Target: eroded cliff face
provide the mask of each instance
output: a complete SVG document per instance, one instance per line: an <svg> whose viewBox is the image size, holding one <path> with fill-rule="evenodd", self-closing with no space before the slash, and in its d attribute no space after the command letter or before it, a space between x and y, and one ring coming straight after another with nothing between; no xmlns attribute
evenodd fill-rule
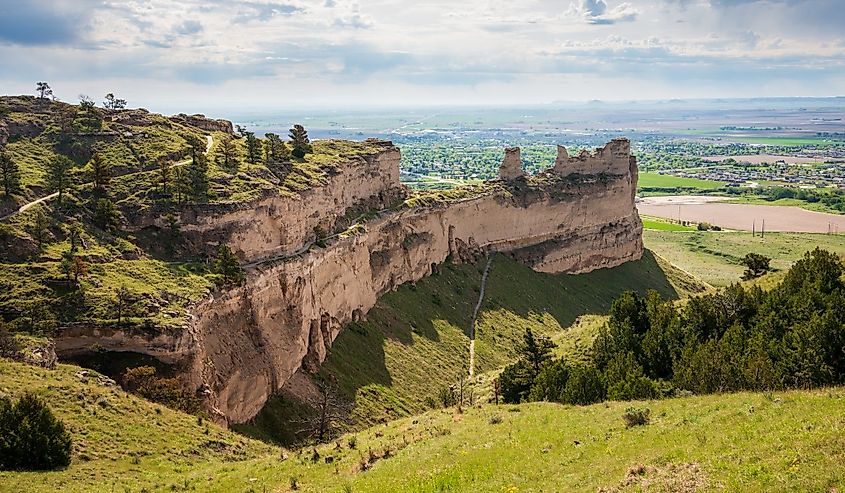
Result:
<svg viewBox="0 0 845 493"><path fill-rule="evenodd" d="M508 179L495 182L484 192L465 200L428 207L401 207L383 211L352 234L332 237L321 247L313 245L315 224L329 231L364 206L383 210L402 190L398 177L399 151L387 142L378 153L347 165L324 186L310 190L296 200L279 196L258 201L252 209L231 210L218 215L192 217L187 228L211 242L226 241L247 260L247 280L242 286L217 294L195 306L189 330L166 341L156 338L145 352L139 340L109 333L99 345L120 344L163 358L178 359L188 385L205 393L209 407L222 421L243 422L258 413L267 399L300 369L314 370L325 358L333 342L346 323L364 317L381 295L404 283L422 279L447 258L461 258L466 250L488 250L508 254L539 271L577 273L617 265L642 256L641 223L634 204L637 170L626 139L618 139L595 151L570 158L563 148L553 169L536 177L524 178L514 166L512 151L504 168Z"/></svg>
<svg viewBox="0 0 845 493"><path fill-rule="evenodd" d="M402 198L404 191L399 182L399 150L388 142L371 142L382 149L377 153L352 158L341 164L339 172L328 177L326 184L306 190L295 195L265 197L252 203L246 209L241 205L204 205L182 210L180 216L181 231L197 250L215 251L219 243L226 243L243 259L249 262L296 251L316 238L315 227L324 232L330 232L342 225L347 215L353 216L356 209L382 209Z"/></svg>
<svg viewBox="0 0 845 493"><path fill-rule="evenodd" d="M315 247L299 255L253 266L245 285L199 307L194 325L198 346L191 375L194 386L207 385L211 404L221 415L234 422L246 421L259 411L268 397L304 365L315 368L324 358L343 325L366 314L381 295L403 283L423 279L438 264L467 247L508 253L539 271L576 273L618 265L642 255L641 223L634 206L636 163L629 155L627 141L614 141L567 173L549 172L543 177L504 183L494 191L474 198L430 208L414 208L386 214L366 224L364 232L330 242L324 249Z"/></svg>

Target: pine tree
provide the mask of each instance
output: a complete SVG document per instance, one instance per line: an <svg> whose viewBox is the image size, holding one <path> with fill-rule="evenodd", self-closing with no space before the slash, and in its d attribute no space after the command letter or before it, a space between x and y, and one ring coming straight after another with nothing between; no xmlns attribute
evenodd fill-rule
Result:
<svg viewBox="0 0 845 493"><path fill-rule="evenodd" d="M162 158L159 162L159 183L161 187L161 194L167 196L169 192L169 186L171 182L171 166L169 160Z"/></svg>
<svg viewBox="0 0 845 493"><path fill-rule="evenodd" d="M52 90L47 82L37 82L36 86L36 90L38 94L39 99L47 99L54 94Z"/></svg>
<svg viewBox="0 0 845 493"><path fill-rule="evenodd" d="M72 444L71 438L63 423L56 418L46 403L28 390L15 404L8 397L0 396L0 470L46 470L64 467L70 464Z"/></svg>
<svg viewBox="0 0 845 493"><path fill-rule="evenodd" d="M247 156L247 161L252 164L256 164L261 160L262 152L262 145L260 140L256 137L254 132L243 131L246 140Z"/></svg>
<svg viewBox="0 0 845 493"><path fill-rule="evenodd" d="M187 180L192 198L197 201L203 201L207 199L209 187L208 170L208 163L205 155L200 153L194 153L191 162L188 167L187 174Z"/></svg>
<svg viewBox="0 0 845 493"><path fill-rule="evenodd" d="M218 164L228 169L237 169L240 161L239 150L235 141L232 137L226 135L220 142L217 147L217 154L216 156Z"/></svg>
<svg viewBox="0 0 845 493"><path fill-rule="evenodd" d="M112 175L112 165L105 160L100 153L95 153L89 163L91 170L91 177L94 184L95 193L99 195L103 195L107 193L107 188L110 184Z"/></svg>
<svg viewBox="0 0 845 493"><path fill-rule="evenodd" d="M81 225L78 221L71 221L65 228L65 234L70 244L70 251L75 252L82 243L82 239L83 229Z"/></svg>
<svg viewBox="0 0 845 493"><path fill-rule="evenodd" d="M289 131L289 135L292 147L291 154L295 157L301 159L308 153L312 152L312 147L311 147L307 132L303 126L299 124L295 124Z"/></svg>
<svg viewBox="0 0 845 493"><path fill-rule="evenodd" d="M215 263L215 271L222 276L224 283L231 283L240 284L244 279L244 272L237 257L227 245L221 245L218 250L218 254Z"/></svg>
<svg viewBox="0 0 845 493"><path fill-rule="evenodd" d="M551 353L555 346L553 342L543 335L535 336L530 328L526 328L523 338L523 345L518 349L522 358L527 361L533 371L535 376L539 373L542 363L551 358Z"/></svg>
<svg viewBox="0 0 845 493"><path fill-rule="evenodd" d="M47 185L48 189L54 192L58 192L57 203L61 204L63 193L71 185L70 175L70 171L73 165L72 161L66 157L58 154L55 158L48 162L47 177Z"/></svg>
<svg viewBox="0 0 845 493"><path fill-rule="evenodd" d="M290 152L286 145L277 134L271 133L266 133L266 153L265 162L268 168L275 174L281 178L285 175L289 168L287 164L290 158Z"/></svg>
<svg viewBox="0 0 845 493"><path fill-rule="evenodd" d="M106 198L102 198L97 201L94 216L94 222L102 229L106 231L110 231L117 228L120 223L120 213L114 203L110 200Z"/></svg>
<svg viewBox="0 0 845 493"><path fill-rule="evenodd" d="M21 191L20 182L20 168L18 164L14 162L10 155L8 153L0 151L0 173L2 173L3 184L4 192L7 197L15 193L19 193Z"/></svg>
<svg viewBox="0 0 845 493"><path fill-rule="evenodd" d="M39 249L41 249L46 240L49 226L49 220L39 206L35 211L32 221L29 226L28 231L31 237L35 240L38 245Z"/></svg>

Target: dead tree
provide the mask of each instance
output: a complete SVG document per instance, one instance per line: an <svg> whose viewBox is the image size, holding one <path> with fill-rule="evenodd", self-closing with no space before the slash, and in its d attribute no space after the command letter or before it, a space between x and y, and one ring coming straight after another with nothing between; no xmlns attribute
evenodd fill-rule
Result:
<svg viewBox="0 0 845 493"><path fill-rule="evenodd" d="M298 421L300 427L297 434L317 441L322 443L332 438L342 425L353 423L350 415L354 405L341 395L337 386L334 382L324 382L317 383L317 392L303 400L314 412Z"/></svg>

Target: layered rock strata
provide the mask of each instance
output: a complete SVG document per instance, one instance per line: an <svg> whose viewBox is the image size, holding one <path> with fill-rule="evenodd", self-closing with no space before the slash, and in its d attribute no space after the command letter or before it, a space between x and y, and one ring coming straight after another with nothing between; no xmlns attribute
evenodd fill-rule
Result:
<svg viewBox="0 0 845 493"><path fill-rule="evenodd" d="M633 202L638 171L627 140L618 139L591 153L570 157L562 150L553 169L534 177L523 177L512 161L507 161L508 180L494 181L474 197L430 207L405 207L384 211L351 234L330 238L323 248L313 245L313 225L334 220L361 201L385 202L377 198L398 189L398 150L386 143L376 155L345 168L325 187L309 191L307 199L294 203L278 198L264 199L249 210L234 210L219 217L197 217L193 224L197 231L231 231L228 239L247 259L265 259L249 262L245 285L215 295L195 308L188 333L175 336L169 345L159 337L143 351L164 359L179 356L187 383L206 394L209 406L221 420L240 423L256 415L266 400L301 368L314 368L323 361L344 324L365 316L383 294L404 283L422 279L449 257L460 257L463 248L484 249L508 254L541 272L576 273L615 266L642 255L641 223ZM135 350L142 345L110 333L100 344L117 341Z"/></svg>

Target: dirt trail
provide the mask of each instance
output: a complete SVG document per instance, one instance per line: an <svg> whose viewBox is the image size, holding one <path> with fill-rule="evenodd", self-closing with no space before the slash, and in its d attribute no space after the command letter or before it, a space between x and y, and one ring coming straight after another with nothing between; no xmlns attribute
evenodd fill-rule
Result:
<svg viewBox="0 0 845 493"><path fill-rule="evenodd" d="M469 375L470 377L474 376L475 352L475 346L474 348L477 316L483 302L487 281L492 262L494 257L488 253L487 256L487 260L482 277L479 297L476 305L474 309L471 326L469 356Z"/></svg>
<svg viewBox="0 0 845 493"><path fill-rule="evenodd" d="M0 217L0 221L6 220L38 204L47 202L58 196L58 191L49 195L36 199L21 206L16 210L5 216ZM213 139L211 135L207 135L207 144L205 154L209 154L213 145ZM150 171L140 171L136 172L121 175L117 175L114 177L123 177L133 175L139 173L144 173ZM188 160L184 160L173 165L174 167L184 165L190 162L189 158ZM81 184L83 185L87 185L93 182Z"/></svg>

